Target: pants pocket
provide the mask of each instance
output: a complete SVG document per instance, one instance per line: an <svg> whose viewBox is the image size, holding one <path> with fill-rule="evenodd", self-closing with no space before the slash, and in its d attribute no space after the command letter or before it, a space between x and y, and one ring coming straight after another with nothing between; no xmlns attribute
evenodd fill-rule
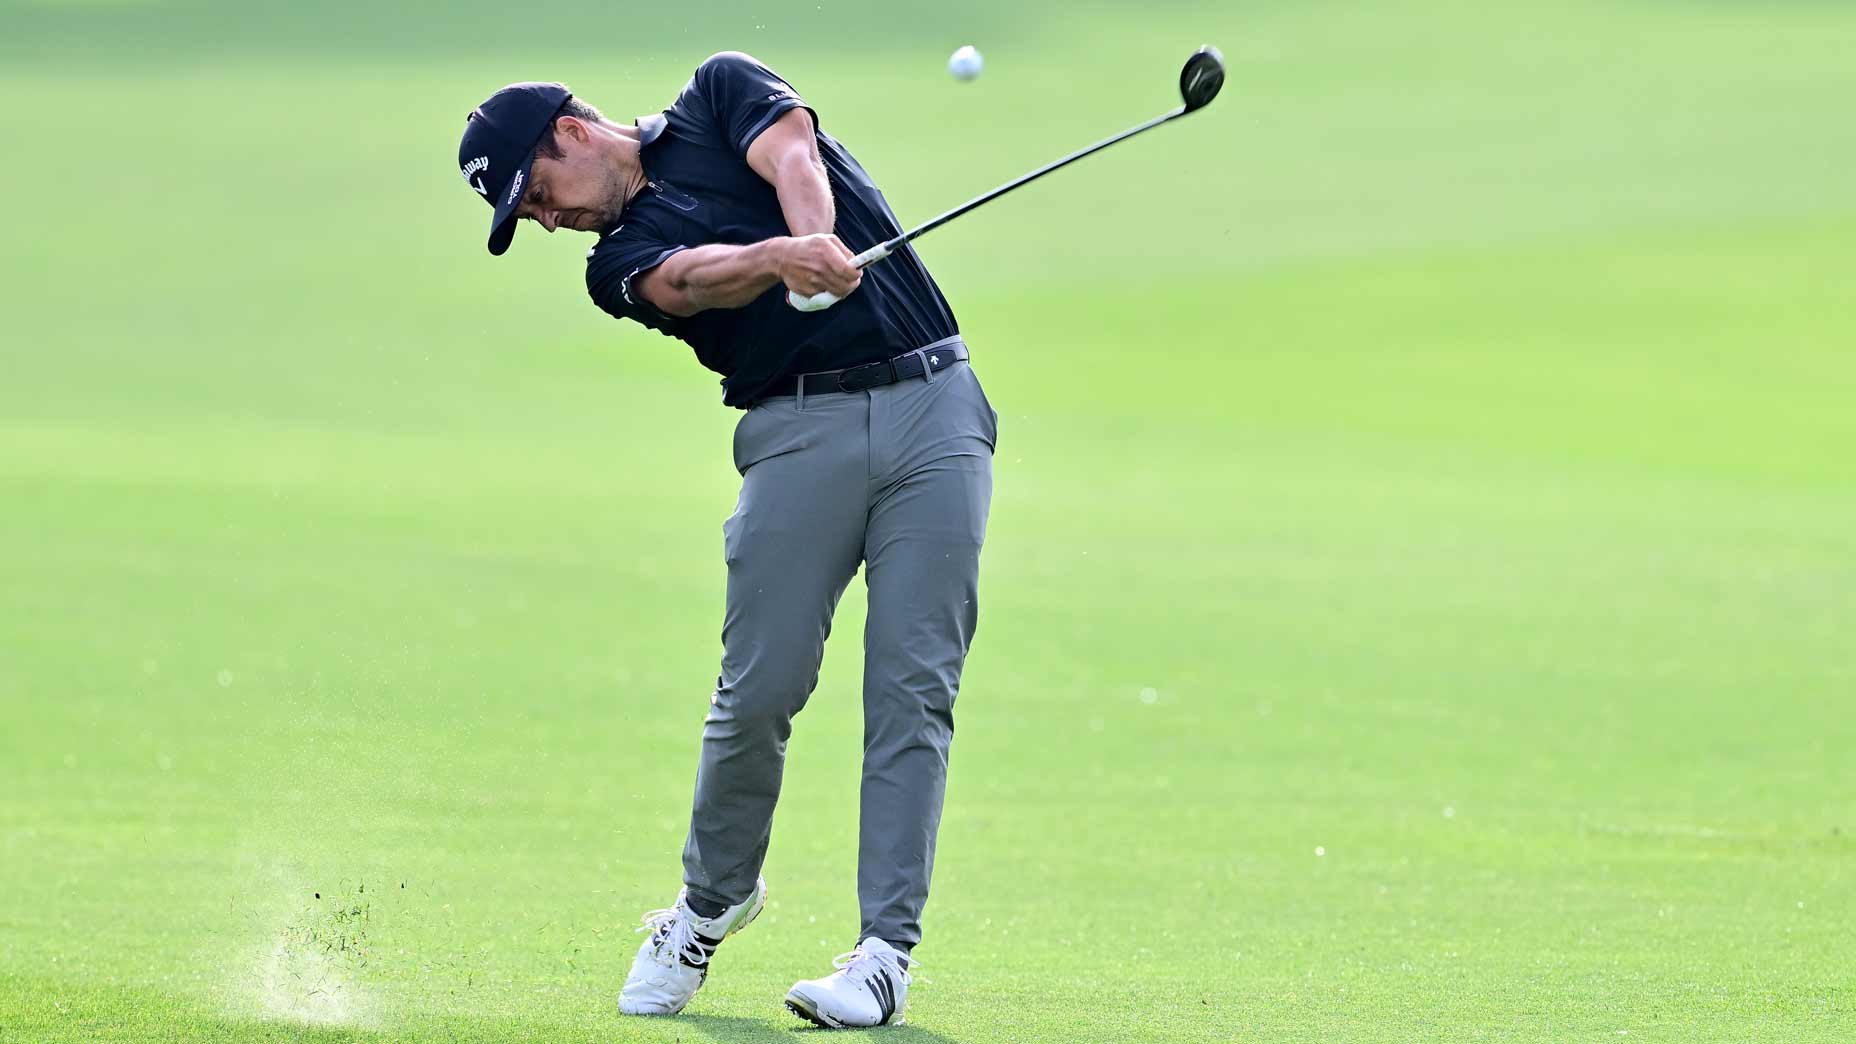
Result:
<svg viewBox="0 0 1856 1044"><path fill-rule="evenodd" d="M755 420L755 414L761 411L762 407L757 404L745 411L738 421L732 437L732 459L738 474L744 474L749 462L744 451L747 438L746 432L751 422Z"/></svg>
<svg viewBox="0 0 1856 1044"><path fill-rule="evenodd" d="M751 467L770 458L806 449L817 438L813 433L825 420L811 419L788 404L762 402L751 407L737 424L733 439L733 462L738 473L744 476Z"/></svg>
<svg viewBox="0 0 1856 1044"><path fill-rule="evenodd" d="M981 433L990 448L996 452L997 444L999 415L992 406L977 376L970 364L962 369L971 383L973 395L978 407Z"/></svg>

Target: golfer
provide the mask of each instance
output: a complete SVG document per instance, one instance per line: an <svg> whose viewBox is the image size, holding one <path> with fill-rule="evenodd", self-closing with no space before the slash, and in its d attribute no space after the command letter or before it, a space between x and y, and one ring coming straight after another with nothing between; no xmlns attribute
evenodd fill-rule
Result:
<svg viewBox="0 0 1856 1044"><path fill-rule="evenodd" d="M587 257L586 290L601 309L687 343L701 364L721 375L723 403L743 411L732 442L742 490L722 529L728 575L720 673L709 701L683 868L684 885L672 907L646 915L647 936L618 998L624 1014L673 1014L701 987L719 945L762 911L768 889L761 879L792 721L814 688L835 605L862 563L868 592L858 893L862 921L856 944L825 977L796 983L784 1000L796 1014L821 1026L879 1026L902 1013L930 883L960 676L976 624L978 566L990 501L997 417L984 395L948 304L911 246L863 272L849 264L854 251L899 235L898 222L869 176L784 79L750 56L728 51L703 60L670 108L622 125L555 83L518 83L498 91L469 115L458 157L464 178L494 209L488 250L503 254L520 220L599 236ZM803 313L787 305L787 291L843 297L829 310Z"/></svg>

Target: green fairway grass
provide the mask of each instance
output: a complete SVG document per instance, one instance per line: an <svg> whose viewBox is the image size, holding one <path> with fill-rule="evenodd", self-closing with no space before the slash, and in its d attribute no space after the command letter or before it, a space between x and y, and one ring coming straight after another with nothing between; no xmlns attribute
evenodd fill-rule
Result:
<svg viewBox="0 0 1856 1044"><path fill-rule="evenodd" d="M452 165L465 112L506 81L557 77L616 117L656 110L711 51L748 49L790 78L911 223L1177 103L1177 66L1201 42L1223 47L1230 81L1211 109L1051 177L923 240L1002 421L979 633L965 676L933 898L902 1042L1852 1042L1856 1029L1856 7L1824 2L1313 3L557 6L0 1L0 186L11 207L0 279L0 1042L751 1042L811 1036L778 999L854 943L861 582L842 605L818 691L797 724L766 874L773 900L678 1019L620 1019L613 1006L644 912L674 899L701 724L718 659L732 412L682 345L599 314L580 281L587 238L524 228L507 258L483 253L488 214ZM963 42L986 53L985 75L956 85L943 62Z"/></svg>

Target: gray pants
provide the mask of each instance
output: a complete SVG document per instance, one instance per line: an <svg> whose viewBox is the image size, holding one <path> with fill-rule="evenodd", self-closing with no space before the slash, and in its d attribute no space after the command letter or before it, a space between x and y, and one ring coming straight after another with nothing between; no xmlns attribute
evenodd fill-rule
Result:
<svg viewBox="0 0 1856 1044"><path fill-rule="evenodd" d="M685 882L695 897L731 905L750 896L766 854L792 721L814 688L835 605L862 561L868 590L863 697L865 720L858 883L863 938L878 937L906 951L920 940L919 918L928 893L953 728L952 709L976 621L978 564L989 507L997 419L968 363L870 390L764 400L742 416L734 435L734 463L744 478L736 510L724 524L728 577L721 671L705 722L690 832L684 853Z"/></svg>

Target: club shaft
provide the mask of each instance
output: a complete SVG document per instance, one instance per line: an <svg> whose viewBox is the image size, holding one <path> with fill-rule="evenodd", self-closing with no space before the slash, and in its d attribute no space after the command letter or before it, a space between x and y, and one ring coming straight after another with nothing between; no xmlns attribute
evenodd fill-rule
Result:
<svg viewBox="0 0 1856 1044"><path fill-rule="evenodd" d="M884 256L933 229L975 208L1071 163L1185 114L1187 110L1182 106L1043 166L977 197L918 226L884 243L880 256Z"/></svg>

